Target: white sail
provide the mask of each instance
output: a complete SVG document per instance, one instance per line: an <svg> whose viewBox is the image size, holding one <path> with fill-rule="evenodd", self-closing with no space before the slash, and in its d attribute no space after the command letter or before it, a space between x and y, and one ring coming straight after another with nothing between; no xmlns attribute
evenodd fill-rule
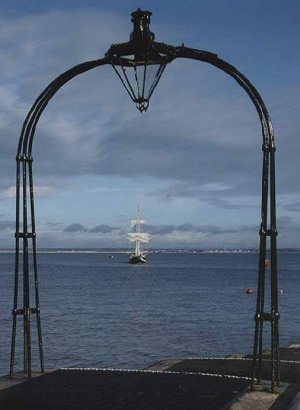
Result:
<svg viewBox="0 0 300 410"><path fill-rule="evenodd" d="M129 233L128 235L128 239L130 242L134 242L138 240L139 241L143 243L148 243L150 241L150 237L149 234L145 233Z"/></svg>
<svg viewBox="0 0 300 410"><path fill-rule="evenodd" d="M146 261L145 256L145 252L142 251L142 244L147 243L149 242L151 238L150 237L148 233L145 233L141 232L141 224L145 224L145 220L142 220L140 216L140 209L138 206L136 217L135 219L131 220L131 225L133 229L133 232L129 233L127 238L130 242L135 243L135 249L131 256L131 262L134 263L142 262L144 263Z"/></svg>
<svg viewBox="0 0 300 410"><path fill-rule="evenodd" d="M145 222L145 220L140 220L142 219L138 220L140 219L134 219L136 220L131 220L131 225L132 227L136 225L144 224Z"/></svg>

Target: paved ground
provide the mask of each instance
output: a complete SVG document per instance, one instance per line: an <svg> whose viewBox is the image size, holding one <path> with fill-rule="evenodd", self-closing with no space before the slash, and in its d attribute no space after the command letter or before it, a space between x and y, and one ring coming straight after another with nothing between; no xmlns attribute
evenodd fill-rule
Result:
<svg viewBox="0 0 300 410"><path fill-rule="evenodd" d="M231 359L225 358L223 359L190 359L184 360L170 367L169 370L174 371L214 373L225 375L226 374L245 377L251 377L252 371L252 360L248 359ZM289 383L300 383L300 364L296 362L281 361L281 381ZM267 360L262 362L262 379L269 380L271 373L271 362Z"/></svg>
<svg viewBox="0 0 300 410"><path fill-rule="evenodd" d="M219 410L227 403L233 399L249 385L249 380L234 378L226 378L186 374L113 371L59 370L0 391L0 410L71 410L75 409L90 410L98 409L123 410L127 409L142 410Z"/></svg>
<svg viewBox="0 0 300 410"><path fill-rule="evenodd" d="M208 359L204 358L162 361L157 363L145 371L135 371L95 369L61 369L42 375L37 374L29 381L20 375L13 380L4 377L0 378L0 410L7 410L116 410L219 410L223 409L240 410L300 410L300 346L290 349L280 349L281 359L281 376L282 384L275 394L270 393L270 381L256 388L254 392L250 392L251 362L249 356L234 358ZM269 380L270 370L269 352L265 352L263 363L263 378Z"/></svg>

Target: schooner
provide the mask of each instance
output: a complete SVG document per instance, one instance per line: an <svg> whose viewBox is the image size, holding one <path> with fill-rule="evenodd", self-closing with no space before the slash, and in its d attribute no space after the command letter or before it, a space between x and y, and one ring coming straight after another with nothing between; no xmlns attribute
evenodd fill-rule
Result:
<svg viewBox="0 0 300 410"><path fill-rule="evenodd" d="M142 263L146 263L146 254L142 248L142 244L149 242L150 238L149 234L141 232L141 225L146 222L141 219L140 207L138 207L135 219L130 222L134 232L128 233L128 241L135 243L135 248L133 252L130 256L130 263L135 264Z"/></svg>

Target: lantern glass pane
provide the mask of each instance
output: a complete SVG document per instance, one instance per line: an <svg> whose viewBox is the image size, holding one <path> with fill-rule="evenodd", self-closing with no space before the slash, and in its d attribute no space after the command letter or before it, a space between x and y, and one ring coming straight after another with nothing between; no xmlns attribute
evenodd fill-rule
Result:
<svg viewBox="0 0 300 410"><path fill-rule="evenodd" d="M134 67L134 69L136 74L137 90L138 91L137 96L139 100L143 99L145 96L144 88L145 78L145 65L140 65L142 66L138 66Z"/></svg>
<svg viewBox="0 0 300 410"><path fill-rule="evenodd" d="M130 82L130 72L134 70L131 68L115 65L112 66L120 79L122 83L129 95L132 100L135 101L136 99L135 88L132 88L132 82ZM129 74L129 79L128 77Z"/></svg>
<svg viewBox="0 0 300 410"><path fill-rule="evenodd" d="M113 65L113 69L114 68L122 83L133 101L136 103L137 107L141 112L146 110L149 104L149 100L156 86L157 85L167 63L157 64L147 64L147 61L145 64L137 65L133 64L132 66Z"/></svg>
<svg viewBox="0 0 300 410"><path fill-rule="evenodd" d="M147 65L146 69L145 84L145 88L144 86L145 91L145 95L149 98L151 89L153 84L155 81L156 74L159 67L158 65Z"/></svg>

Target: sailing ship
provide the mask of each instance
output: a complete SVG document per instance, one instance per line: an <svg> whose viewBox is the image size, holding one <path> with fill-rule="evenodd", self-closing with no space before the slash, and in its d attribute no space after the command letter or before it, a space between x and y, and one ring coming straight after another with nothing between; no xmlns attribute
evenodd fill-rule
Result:
<svg viewBox="0 0 300 410"><path fill-rule="evenodd" d="M135 219L130 222L134 232L128 233L128 241L135 243L135 248L133 252L130 256L129 262L133 264L144 263L146 262L146 252L142 250L142 244L149 242L150 238L149 234L141 232L141 225L146 222L141 219L141 215L140 208L138 207Z"/></svg>

